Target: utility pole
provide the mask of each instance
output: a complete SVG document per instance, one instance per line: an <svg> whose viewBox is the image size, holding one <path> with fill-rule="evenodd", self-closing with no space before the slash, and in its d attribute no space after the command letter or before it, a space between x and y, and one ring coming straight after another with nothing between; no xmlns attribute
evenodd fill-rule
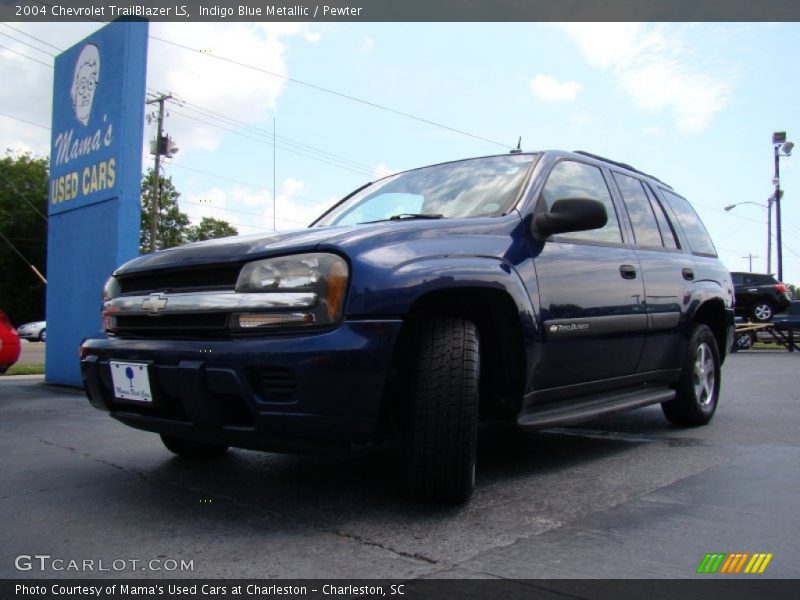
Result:
<svg viewBox="0 0 800 600"><path fill-rule="evenodd" d="M150 245L149 250L151 253L156 251L157 247L156 243L157 233L158 214L160 197L160 158L164 150L162 142L163 136L163 131L164 107L165 101L172 98L172 94L162 94L147 101L146 104L158 104L158 108L155 156L155 160L153 176L153 202L150 226Z"/></svg>
<svg viewBox="0 0 800 600"><path fill-rule="evenodd" d="M758 258L758 256L754 255L750 253L746 256L741 257L749 259L749 268L748 272L752 273L753 271L753 260L754 258Z"/></svg>
<svg viewBox="0 0 800 600"><path fill-rule="evenodd" d="M774 199L772 195L768 200L767 205L768 217L767 222L768 226L767 239L767 266L766 273L771 275L772 238L772 206Z"/></svg>

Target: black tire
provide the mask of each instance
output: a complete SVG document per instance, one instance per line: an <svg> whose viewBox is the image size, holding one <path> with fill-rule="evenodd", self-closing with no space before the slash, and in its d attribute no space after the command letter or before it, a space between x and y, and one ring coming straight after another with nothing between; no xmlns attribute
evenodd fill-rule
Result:
<svg viewBox="0 0 800 600"><path fill-rule="evenodd" d="M772 320L775 313L775 308L772 302L766 299L756 300L751 307L751 314L752 320L759 323L768 322Z"/></svg>
<svg viewBox="0 0 800 600"><path fill-rule="evenodd" d="M38 337L38 341L43 343L46 342L46 328L45 328L43 329L42 329Z"/></svg>
<svg viewBox="0 0 800 600"><path fill-rule="evenodd" d="M415 496L420 499L445 503L461 503L469 498L474 488L475 478L479 392L480 352L477 328L472 322L456 318L436 318L422 324L416 342L416 353L412 359L411 400L408 439L409 445L408 452L410 485Z"/></svg>
<svg viewBox="0 0 800 600"><path fill-rule="evenodd" d="M707 424L713 416L718 403L721 378L720 359L716 340L710 328L702 324L697 324L691 331L687 352L679 382L675 385L676 397L672 400L661 404L666 419L677 425L684 426L697 426Z"/></svg>
<svg viewBox="0 0 800 600"><path fill-rule="evenodd" d="M742 332L735 335L734 339L734 343L731 350L733 352L741 351L746 350L752 347L753 341L752 336L750 332Z"/></svg>
<svg viewBox="0 0 800 600"><path fill-rule="evenodd" d="M212 459L223 455L227 450L229 446L209 444L181 438L166 434L160 434L161 439L166 448L175 454L188 458L195 459Z"/></svg>

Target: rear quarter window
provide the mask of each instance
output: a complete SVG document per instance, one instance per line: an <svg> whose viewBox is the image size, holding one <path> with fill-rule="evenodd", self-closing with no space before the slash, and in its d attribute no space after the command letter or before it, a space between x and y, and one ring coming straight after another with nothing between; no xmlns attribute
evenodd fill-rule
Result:
<svg viewBox="0 0 800 600"><path fill-rule="evenodd" d="M672 210L685 234L692 253L700 255L716 257L717 253L710 237L705 227L697 214L687 200L670 191L662 189L662 192L669 206Z"/></svg>

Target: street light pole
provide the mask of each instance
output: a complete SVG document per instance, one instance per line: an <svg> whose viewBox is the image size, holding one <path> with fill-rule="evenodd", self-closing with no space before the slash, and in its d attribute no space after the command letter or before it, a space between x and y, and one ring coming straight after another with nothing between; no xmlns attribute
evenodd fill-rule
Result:
<svg viewBox="0 0 800 600"><path fill-rule="evenodd" d="M777 251L776 255L777 273L777 277L778 281L783 281L782 274L782 245L781 222L780 187L780 144L774 145L774 173L775 195L774 195L776 211L776 241ZM775 141L775 134L773 134L773 144ZM785 141L785 132L783 136L783 141Z"/></svg>
<svg viewBox="0 0 800 600"><path fill-rule="evenodd" d="M748 201L744 201L728 205L724 207L724 211L730 211L737 206L744 204L752 204L766 208L768 212L767 227L767 266L766 273L771 274L771 232L772 228L771 224L772 212L771 208L772 208L773 197L769 197L766 205L756 202ZM751 265L751 273L752 271L752 263Z"/></svg>
<svg viewBox="0 0 800 600"><path fill-rule="evenodd" d="M774 177L773 182L775 186L774 198L776 210L776 241L777 251L776 255L777 263L777 277L779 281L783 281L782 272L782 236L781 213L780 165L780 158L791 156L791 152L793 148L794 144L786 141L786 132L774 132L772 136L772 140L774 151Z"/></svg>

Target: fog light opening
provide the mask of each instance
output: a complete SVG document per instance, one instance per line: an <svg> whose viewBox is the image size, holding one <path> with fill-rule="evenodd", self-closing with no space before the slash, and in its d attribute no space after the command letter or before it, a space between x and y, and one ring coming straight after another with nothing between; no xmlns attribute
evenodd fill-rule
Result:
<svg viewBox="0 0 800 600"><path fill-rule="evenodd" d="M236 321L239 328L246 329L275 326L275 325L296 324L302 325L315 323L314 315L310 313L297 312L285 313L239 314Z"/></svg>

